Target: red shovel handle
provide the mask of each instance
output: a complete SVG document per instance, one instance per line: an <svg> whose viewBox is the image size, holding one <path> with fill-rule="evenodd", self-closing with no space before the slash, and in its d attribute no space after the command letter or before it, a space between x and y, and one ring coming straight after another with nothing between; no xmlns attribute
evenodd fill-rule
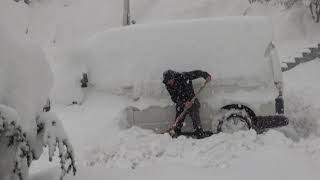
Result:
<svg viewBox="0 0 320 180"><path fill-rule="evenodd" d="M182 118L186 113L190 107L188 108L184 108L184 111L176 118L174 123L171 129L175 128L179 122L180 122ZM200 88L195 95L191 100L191 101L193 104L195 100L197 95L201 94L200 93L205 87L208 82L207 80Z"/></svg>

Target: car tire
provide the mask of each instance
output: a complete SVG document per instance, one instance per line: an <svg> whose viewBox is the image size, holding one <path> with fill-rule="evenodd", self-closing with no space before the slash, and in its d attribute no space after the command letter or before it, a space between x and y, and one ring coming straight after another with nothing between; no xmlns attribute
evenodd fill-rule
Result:
<svg viewBox="0 0 320 180"><path fill-rule="evenodd" d="M239 131L250 130L252 127L251 119L247 112L246 113L245 109L227 109L229 110L224 109L221 113L222 115L218 120L218 124L216 128L218 133L222 132L227 133L233 133Z"/></svg>

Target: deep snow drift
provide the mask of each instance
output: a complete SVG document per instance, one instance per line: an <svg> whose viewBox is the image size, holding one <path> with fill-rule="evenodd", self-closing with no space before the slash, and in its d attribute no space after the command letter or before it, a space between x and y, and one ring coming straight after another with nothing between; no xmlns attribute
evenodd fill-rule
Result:
<svg viewBox="0 0 320 180"><path fill-rule="evenodd" d="M286 92L285 94L286 98L286 111L291 121L290 126L293 126L295 130L291 136L292 137L296 137L320 136L320 126L319 115L320 106L319 102L320 100L318 94L320 87L318 79L319 75L320 75L318 69L320 66L320 59L317 59L312 62L301 64L297 67L293 69L289 72L285 73L284 80L286 84L285 86Z"/></svg>

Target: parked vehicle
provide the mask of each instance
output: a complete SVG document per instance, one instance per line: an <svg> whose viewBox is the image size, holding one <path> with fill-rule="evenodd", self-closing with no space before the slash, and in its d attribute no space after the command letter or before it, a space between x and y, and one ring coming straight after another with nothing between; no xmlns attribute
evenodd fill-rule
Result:
<svg viewBox="0 0 320 180"><path fill-rule="evenodd" d="M90 60L89 67L90 78L97 87L105 90L114 87L121 87L124 93L132 97L141 104L146 104L145 99L150 98L156 101L167 102L167 106L157 103L142 109L135 108L135 103L126 109L126 122L128 127L137 126L159 132L163 132L171 126L175 118L174 106L170 104L169 97L162 84L160 78L164 70L173 69L180 72L200 69L210 73L213 79L200 94L198 98L201 103L200 113L203 129L215 132L254 128L261 133L261 129L283 126L289 124L284 114L283 89L282 73L276 48L272 42L273 38L272 23L267 17L224 17L224 18L178 21L168 23L147 25L134 25L127 27L110 30L94 37L90 46L94 55ZM187 131L191 129L191 121L187 117L185 126L182 130ZM193 83L195 90L204 83L200 80ZM103 71L106 75L105 79L97 78ZM116 63L116 67L124 67L120 71L113 68ZM117 81L112 80L116 75ZM98 47L103 47L101 52Z"/></svg>

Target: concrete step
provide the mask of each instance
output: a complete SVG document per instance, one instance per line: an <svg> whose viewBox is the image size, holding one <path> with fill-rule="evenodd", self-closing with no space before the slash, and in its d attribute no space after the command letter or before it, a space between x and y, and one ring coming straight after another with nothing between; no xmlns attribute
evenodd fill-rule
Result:
<svg viewBox="0 0 320 180"><path fill-rule="evenodd" d="M292 58L294 62L282 62L281 68L282 72L288 71L293 68L297 66L298 64L308 62L314 60L316 58L320 58L320 43L316 45L319 47L314 47L306 48L310 50L310 52L303 52L301 53L302 57L298 57L301 55L298 55L294 58Z"/></svg>
<svg viewBox="0 0 320 180"><path fill-rule="evenodd" d="M308 62L308 60L312 60L316 58L318 56L314 53L309 53L303 52L305 53L302 53L303 58L305 58Z"/></svg>
<svg viewBox="0 0 320 180"><path fill-rule="evenodd" d="M296 63L298 64L308 62L312 60L308 58L302 58L304 57L300 58L295 58Z"/></svg>
<svg viewBox="0 0 320 180"><path fill-rule="evenodd" d="M311 47L313 48L309 48L311 53L315 53L320 51L320 49L319 48Z"/></svg>
<svg viewBox="0 0 320 180"><path fill-rule="evenodd" d="M287 63L289 62L281 62L281 67L287 67Z"/></svg>
<svg viewBox="0 0 320 180"><path fill-rule="evenodd" d="M288 69L289 70L293 68L299 64L297 63L287 63Z"/></svg>

